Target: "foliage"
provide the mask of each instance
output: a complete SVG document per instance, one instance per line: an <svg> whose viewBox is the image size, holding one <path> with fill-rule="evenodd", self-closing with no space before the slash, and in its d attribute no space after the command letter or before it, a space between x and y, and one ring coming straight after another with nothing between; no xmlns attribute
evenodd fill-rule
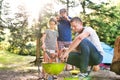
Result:
<svg viewBox="0 0 120 80"><path fill-rule="evenodd" d="M36 44L33 42L28 42L26 45L26 49L28 50L28 54L34 56L35 56L36 50Z"/></svg>
<svg viewBox="0 0 120 80"><path fill-rule="evenodd" d="M120 32L118 31L120 27L120 15L119 17L120 12L119 8L120 8L119 6L111 6L109 1L109 3L94 4L96 3L91 2L87 5L87 9L88 7L92 12L88 14L87 13L83 14L83 13L79 16L83 16L81 17L84 18L84 25L86 26L90 26L94 28L97 32L100 38L100 40L112 46L114 45L114 40L115 42L116 37L120 35Z"/></svg>
<svg viewBox="0 0 120 80"><path fill-rule="evenodd" d="M70 8L78 6L79 4L78 0L60 0L58 1L64 5L66 5L66 7L69 15L69 10Z"/></svg>
<svg viewBox="0 0 120 80"><path fill-rule="evenodd" d="M3 8L3 12L2 16L4 16L3 19L5 23L4 27L5 26L6 26L5 29L6 27L9 31L9 35L10 34L8 39L7 40L10 44L9 48L8 49L9 51L17 54L29 54L29 50L27 49L26 44L28 41L32 41L35 40L34 33L35 33L34 30L35 32L34 28L29 28L28 25L28 20L27 22L28 16L26 10L25 12L25 7L23 5L19 5L18 10L19 8L19 11L13 14L15 15L12 17L8 17L10 14L9 7L5 7L7 3L6 2L4 7L3 5L4 10Z"/></svg>
<svg viewBox="0 0 120 80"><path fill-rule="evenodd" d="M3 21L1 16L2 14L2 10L3 0L0 0L0 42L4 40L5 39L4 36L5 33L3 31L4 28L2 23Z"/></svg>
<svg viewBox="0 0 120 80"><path fill-rule="evenodd" d="M52 4L46 4L42 9L39 15L39 20L37 23L36 20L33 20L34 25L33 23L32 27L29 27L28 24L28 18L29 16L25 7L24 4L19 5L18 8L18 10L15 14L14 12L14 16L10 17L8 17L11 13L9 5L6 1L3 6L1 3L2 14L0 15L4 16L3 19L1 18L2 19L2 23L3 23L5 24L1 26L3 26L1 30L0 28L0 31L3 31L6 27L9 31L9 34L11 34L7 37L10 37L6 40L10 43L10 45L7 50L13 53L24 55L35 55L36 51L36 45L32 46L34 45L25 45L29 42L33 42L37 39L35 38L41 38L42 35L41 30L47 28L47 23L50 17L53 16L52 8ZM3 37L0 36L0 40L3 40L4 38L3 33L1 32Z"/></svg>
<svg viewBox="0 0 120 80"><path fill-rule="evenodd" d="M82 10L81 14L80 12L80 16L83 20L84 26L90 26L94 28L98 34L100 38L100 40L112 46L112 47L114 46L114 42L116 38L116 37L120 35L120 32L118 31L120 27L119 24L120 26L120 18L119 13L120 15L120 11L119 7L120 9L119 2L120 4L119 0L117 5L115 5L113 4L114 0L113 2L109 2L113 0L109 0L105 2L106 1L104 1L100 3L95 3L94 1L90 0L78 0L72 1L66 0L68 1L63 0L59 0L61 1L61 3L68 5L73 5L71 6L67 6L67 8L74 7L78 5L79 4L81 4ZM76 3L77 2L79 3Z"/></svg>
<svg viewBox="0 0 120 80"><path fill-rule="evenodd" d="M24 28L18 28L13 32L11 32L11 38L9 38L9 42L11 46L10 46L8 50L11 52L15 53L20 54L28 54L27 45L25 44L29 41L30 41L31 38L35 39L33 37L32 31L30 31ZM16 52L14 52L14 51L15 51Z"/></svg>
<svg viewBox="0 0 120 80"><path fill-rule="evenodd" d="M20 51L21 53L21 55L28 55L35 56L36 50L36 46L33 41L33 43L29 43L29 42L23 46L25 47L23 49L22 47L22 52L21 52L21 48L20 47L16 47L12 46L14 47L10 46L8 49L8 51L9 51L16 54L20 54ZM11 50L11 48L12 48L12 49Z"/></svg>
<svg viewBox="0 0 120 80"><path fill-rule="evenodd" d="M1 30L0 33L1 31L0 36L0 42L5 40L4 34Z"/></svg>
<svg viewBox="0 0 120 80"><path fill-rule="evenodd" d="M59 1L63 4L64 4L68 5L66 6L67 8L74 7L80 5L74 0L61 0Z"/></svg>
<svg viewBox="0 0 120 80"><path fill-rule="evenodd" d="M46 29L47 28L47 24L49 19L54 16L53 8L52 4L46 4L42 9L39 15L39 20L37 24L35 21L32 21L36 23L31 26L33 27L28 27L28 21L27 21L29 16L26 11L26 8L22 5L21 5L18 7L19 9L17 13L15 13L15 16L11 18L12 17L8 17L9 14L11 14L9 9L9 5L7 2L3 7L2 1L4 1L5 0L1 0L0 3L0 41L6 40L5 33L3 32L6 28L9 29L10 33L9 38L7 39L10 44L10 47L7 49L11 52L18 54L30 54L35 55L35 51L36 47L32 45L25 45L29 42L33 42L38 38L40 39L42 35L42 30ZM116 37L120 35L120 31L118 31L120 28L120 15L119 17L120 11L120 6L113 6L109 4L111 3L105 3L97 4L92 2L92 0L70 0L72 1L68 0L66 1L64 0L60 0L61 2L61 3L65 4L69 7L74 7L78 5L79 4L81 4L83 9L83 12L80 13L80 16L83 20L85 26L90 26L94 28L97 32L100 38L100 40L106 43L111 45L112 47L114 44L114 40L115 42ZM87 13L88 8L91 12ZM80 1L79 2L79 3L76 2ZM3 12L3 13L1 12L2 10ZM4 18L1 17L4 16ZM58 2L60 1L55 1ZM1 48L1 44L0 46ZM2 44L3 46L3 43Z"/></svg>
<svg viewBox="0 0 120 80"><path fill-rule="evenodd" d="M0 43L0 50L6 50L10 45L8 42L2 41Z"/></svg>

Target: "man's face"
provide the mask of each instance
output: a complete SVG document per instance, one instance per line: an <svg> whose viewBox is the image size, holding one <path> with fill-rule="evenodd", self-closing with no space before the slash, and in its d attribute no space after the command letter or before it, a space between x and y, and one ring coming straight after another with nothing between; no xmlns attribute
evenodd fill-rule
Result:
<svg viewBox="0 0 120 80"><path fill-rule="evenodd" d="M74 21L70 23L73 31L76 32L80 32L82 30L82 26L80 22L76 22Z"/></svg>
<svg viewBox="0 0 120 80"><path fill-rule="evenodd" d="M63 12L61 13L60 14L61 17L66 17L67 15L67 13L65 12Z"/></svg>

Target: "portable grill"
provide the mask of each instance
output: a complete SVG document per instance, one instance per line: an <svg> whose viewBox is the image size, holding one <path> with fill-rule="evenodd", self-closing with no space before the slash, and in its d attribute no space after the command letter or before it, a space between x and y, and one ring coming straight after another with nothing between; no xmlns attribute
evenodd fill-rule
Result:
<svg viewBox="0 0 120 80"><path fill-rule="evenodd" d="M46 62L42 63L42 67L44 71L48 74L48 77L47 76L47 80L54 80L54 75L56 75L56 76L61 73L64 69L66 64L64 63L55 63L57 62L49 63L44 63ZM50 78L52 79L48 79L49 78Z"/></svg>

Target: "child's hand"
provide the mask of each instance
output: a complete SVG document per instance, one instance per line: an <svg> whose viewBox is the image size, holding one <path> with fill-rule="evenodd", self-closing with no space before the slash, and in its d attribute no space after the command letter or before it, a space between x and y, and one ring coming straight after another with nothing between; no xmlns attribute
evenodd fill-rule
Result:
<svg viewBox="0 0 120 80"><path fill-rule="evenodd" d="M45 45L44 43L42 46L43 51L45 51L46 46Z"/></svg>
<svg viewBox="0 0 120 80"><path fill-rule="evenodd" d="M51 54L50 55L52 59L55 59L57 56L57 54L53 54L55 53Z"/></svg>

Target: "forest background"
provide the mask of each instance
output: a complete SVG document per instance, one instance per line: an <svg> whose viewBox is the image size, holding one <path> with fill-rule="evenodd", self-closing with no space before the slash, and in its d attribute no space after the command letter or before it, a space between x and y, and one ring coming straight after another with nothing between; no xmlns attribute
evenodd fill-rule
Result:
<svg viewBox="0 0 120 80"><path fill-rule="evenodd" d="M60 6L67 8L69 16L72 12L76 12L78 13L71 17L77 16L80 17L83 21L84 22L84 26L89 26L95 29L99 36L101 42L104 42L114 48L114 44L115 40L120 34L120 10L120 1L118 0L109 0L98 2L94 0L50 0L50 2L44 2L44 5L40 6L35 5L37 4L31 3L30 2L31 7L30 8L34 10L38 10L38 13L34 16L31 17L30 13L34 13L33 11L29 12L27 7L26 7L24 3L19 4L21 5L14 6L12 6L17 8L17 9L13 14L13 8L11 11L11 6L9 2L9 1L13 1L14 4L14 0L0 0L0 50L4 50L9 52L12 53L20 55L29 55L36 56L35 62L36 60L37 62L42 54L42 51L40 47L41 45L40 39L42 35L42 31L46 29L49 18L54 16L59 12L56 10L59 10ZM29 4L30 0L28 0L27 4L28 2ZM42 2L42 0L38 0L39 2L41 1ZM42 3L41 3L37 5L41 5ZM57 5L59 5L59 7L58 9ZM73 36L74 38L74 34L73 32ZM23 0L19 0L21 1Z"/></svg>

